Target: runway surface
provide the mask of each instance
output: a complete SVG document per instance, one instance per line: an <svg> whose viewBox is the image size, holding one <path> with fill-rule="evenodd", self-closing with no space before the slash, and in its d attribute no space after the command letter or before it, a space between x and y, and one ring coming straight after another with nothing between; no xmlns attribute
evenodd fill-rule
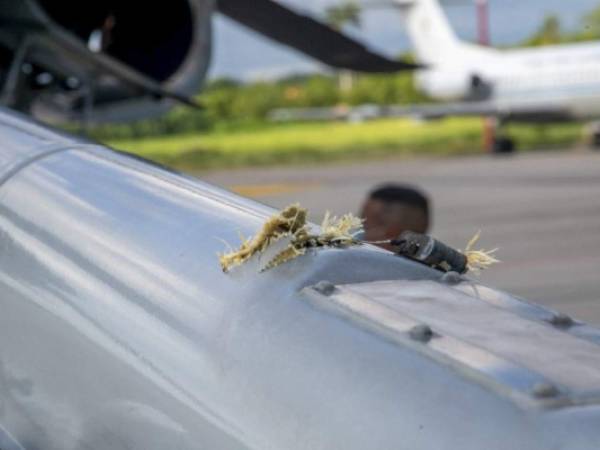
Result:
<svg viewBox="0 0 600 450"><path fill-rule="evenodd" d="M483 231L480 246L486 248L500 247L497 254L502 262L479 276L483 282L572 315L590 323L600 324L600 154L582 151L565 153L530 153L508 158L488 156L442 159L389 160L364 163L224 171L196 174L203 179L241 193L278 208L297 201L310 210L312 219L318 222L326 210L339 214L358 211L365 194L374 186L383 182L399 182L419 185L432 199L434 216L433 235L453 246L460 248L479 230Z"/></svg>

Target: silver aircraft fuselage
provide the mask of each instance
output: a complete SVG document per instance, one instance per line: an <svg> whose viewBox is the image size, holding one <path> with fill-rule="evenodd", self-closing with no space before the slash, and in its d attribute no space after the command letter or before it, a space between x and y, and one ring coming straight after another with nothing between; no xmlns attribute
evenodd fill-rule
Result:
<svg viewBox="0 0 600 450"><path fill-rule="evenodd" d="M577 120L598 119L600 115L600 42L569 43L531 48L499 49L466 42L457 36L438 0L392 0L400 9L407 32L412 44L418 61L426 65L427 69L419 72L416 77L418 87L432 98L444 101L470 101L481 106L470 108L458 103L441 104L438 108L438 117L455 114L468 115L512 116L516 119L545 121L550 118L565 120Z"/></svg>
<svg viewBox="0 0 600 450"><path fill-rule="evenodd" d="M0 110L0 147L0 449L166 450L363 450L367 449L446 450L592 450L600 447L600 331L471 281L457 279L372 247L316 251L262 274L257 260L224 274L215 255L226 248L223 241L236 245L240 232L249 237L274 210L201 182L175 174L97 145L51 132L6 110Z"/></svg>

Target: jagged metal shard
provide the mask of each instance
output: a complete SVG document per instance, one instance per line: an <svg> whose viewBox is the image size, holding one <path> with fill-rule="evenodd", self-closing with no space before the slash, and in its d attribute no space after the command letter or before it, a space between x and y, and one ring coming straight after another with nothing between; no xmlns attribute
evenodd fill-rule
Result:
<svg viewBox="0 0 600 450"><path fill-rule="evenodd" d="M40 449L239 450L330 450L334 449L589 450L600 444L600 331L454 275L448 275L369 246L314 251L260 274L258 257L224 274L214 258L227 242L254 235L274 210L200 182L174 174L93 144L56 134L4 110L0 112L0 357L0 443L10 448Z"/></svg>

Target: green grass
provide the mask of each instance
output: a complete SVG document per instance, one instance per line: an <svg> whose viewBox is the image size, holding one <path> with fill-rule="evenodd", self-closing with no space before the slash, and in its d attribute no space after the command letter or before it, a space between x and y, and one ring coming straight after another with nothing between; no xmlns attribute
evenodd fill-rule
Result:
<svg viewBox="0 0 600 450"><path fill-rule="evenodd" d="M346 159L362 159L387 156L430 155L449 155L477 153L481 152L482 132L481 120L476 118L452 118L433 122L417 122L407 119L384 119L355 124L349 123L304 123L277 125L266 125L248 130L233 131L217 131L187 135L177 135L137 140L116 140L107 143L113 147L131 152L169 166L185 170L199 170L208 168L332 161ZM570 145L580 140L580 125L573 124L538 126L512 125L508 131L517 141L520 148L528 149Z"/></svg>

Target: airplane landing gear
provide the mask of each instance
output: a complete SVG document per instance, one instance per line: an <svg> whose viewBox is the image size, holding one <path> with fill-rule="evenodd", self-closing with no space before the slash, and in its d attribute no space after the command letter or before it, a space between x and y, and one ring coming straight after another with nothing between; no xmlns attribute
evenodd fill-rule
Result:
<svg viewBox="0 0 600 450"><path fill-rule="evenodd" d="M591 144L592 148L593 148L596 150L600 150L600 130L598 131L597 131L592 135Z"/></svg>
<svg viewBox="0 0 600 450"><path fill-rule="evenodd" d="M500 117L496 120L496 124L493 137L491 144L491 153L496 154L502 154L506 155L514 153L516 150L516 144L513 138L502 132L507 123L507 118Z"/></svg>
<svg viewBox="0 0 600 450"><path fill-rule="evenodd" d="M493 141L492 152L495 154L509 154L513 153L516 149L515 140L507 136L500 135L495 137Z"/></svg>
<svg viewBox="0 0 600 450"><path fill-rule="evenodd" d="M600 150L600 121L596 121L588 124L584 129L585 139L591 148L597 151Z"/></svg>

